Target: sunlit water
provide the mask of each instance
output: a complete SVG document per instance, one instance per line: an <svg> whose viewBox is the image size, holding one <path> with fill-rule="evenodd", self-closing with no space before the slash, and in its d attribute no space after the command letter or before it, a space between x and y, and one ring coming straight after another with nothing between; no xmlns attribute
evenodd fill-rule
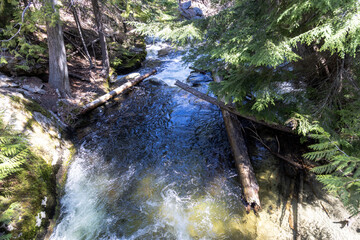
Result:
<svg viewBox="0 0 360 240"><path fill-rule="evenodd" d="M239 229L240 215L244 210L241 197L241 190L231 158L229 146L220 111L216 107L197 99L173 85L176 80L185 81L191 70L181 64L181 53L175 53L161 59L163 63L155 77L166 84L156 86L147 80L127 95L120 103L105 110L97 116L97 121L91 125L91 132L81 140L78 152L69 170L64 196L61 201L61 215L51 239L218 239L240 239L242 235ZM157 51L162 47L159 43L148 47L148 60L155 59ZM206 90L205 84L201 89Z"/></svg>

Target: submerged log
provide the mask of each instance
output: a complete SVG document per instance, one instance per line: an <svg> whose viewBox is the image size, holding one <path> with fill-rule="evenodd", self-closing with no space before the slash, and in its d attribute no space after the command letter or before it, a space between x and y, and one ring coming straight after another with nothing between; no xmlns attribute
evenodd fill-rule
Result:
<svg viewBox="0 0 360 240"><path fill-rule="evenodd" d="M201 92L179 81L176 81L175 85L181 88L186 91L187 91L203 100L213 104L217 106L223 110L225 110L239 116L240 117L264 126L283 132L295 134L295 132L290 128L286 126L272 123L268 123L260 120L258 120L254 117L250 116L246 116L238 112L233 106L229 104L225 104L224 101L220 101L213 97L208 96L208 95Z"/></svg>
<svg viewBox="0 0 360 240"><path fill-rule="evenodd" d="M152 71L148 73L134 79L135 80L130 80L124 84L117 88L104 95L89 103L85 105L80 113L80 115L82 115L92 110L108 101L108 100L121 93L125 90L137 84L145 79L150 76L156 73L156 70L152 70Z"/></svg>
<svg viewBox="0 0 360 240"><path fill-rule="evenodd" d="M259 210L261 206L258 191L259 193L259 186L256 179L255 175L248 153L247 147L242 133L241 124L237 116L230 112L226 110L222 109L222 113L225 124L228 137L234 157L237 169L238 169L240 181L241 185L242 185L244 197L247 203L246 209L248 213L252 208L255 213ZM217 82L221 82L221 78L215 74L213 79Z"/></svg>

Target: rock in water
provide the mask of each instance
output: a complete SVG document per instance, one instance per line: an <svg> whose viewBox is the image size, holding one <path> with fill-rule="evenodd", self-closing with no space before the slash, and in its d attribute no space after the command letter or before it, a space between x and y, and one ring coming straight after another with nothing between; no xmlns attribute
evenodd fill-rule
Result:
<svg viewBox="0 0 360 240"><path fill-rule="evenodd" d="M191 73L189 77L187 78L187 82L189 82L193 84L194 85L199 85L199 84L204 82L208 82L212 81L212 78L206 74L205 74L194 72L195 73Z"/></svg>
<svg viewBox="0 0 360 240"><path fill-rule="evenodd" d="M162 57L168 55L172 49L171 47L168 47L164 48L158 51L158 57Z"/></svg>

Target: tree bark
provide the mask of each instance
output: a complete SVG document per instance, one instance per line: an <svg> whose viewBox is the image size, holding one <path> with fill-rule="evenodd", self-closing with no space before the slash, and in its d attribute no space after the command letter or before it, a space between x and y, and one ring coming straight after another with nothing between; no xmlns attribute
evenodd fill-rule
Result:
<svg viewBox="0 0 360 240"><path fill-rule="evenodd" d="M238 112L232 105L228 104L226 104L222 101L220 101L201 92L200 92L193 88L179 81L176 81L175 85L181 88L186 91L187 91L200 98L204 100L217 106L223 110L225 110L239 116L240 117L251 121L276 130L284 132L289 133L295 134L295 132L289 128L289 127L276 124L268 123L258 120L254 117L250 116L246 116Z"/></svg>
<svg viewBox="0 0 360 240"><path fill-rule="evenodd" d="M70 94L70 87L68 75L68 71L64 41L62 28L60 22L52 23L52 25L48 19L46 22L48 42L49 54L49 83L53 88L58 89L62 95L66 95ZM58 13L55 7L57 4L57 0L47 0L43 3L48 4L52 7L52 14L58 14Z"/></svg>
<svg viewBox="0 0 360 240"><path fill-rule="evenodd" d="M156 70L152 70L152 71L144 75L134 79L135 80L131 80L117 88L102 96L84 106L80 114L81 115L85 114L90 111L103 104L112 98L121 93L125 90L137 84L145 79L150 76L156 73Z"/></svg>
<svg viewBox="0 0 360 240"><path fill-rule="evenodd" d="M74 7L76 6L72 6L72 10L75 22L76 22L77 27L79 34L80 37L83 45L83 47L85 51L86 56L88 59L90 66L90 68L93 68L93 66L91 58L87 48L87 46L84 39L83 34L82 28L81 25L76 8Z"/></svg>
<svg viewBox="0 0 360 240"><path fill-rule="evenodd" d="M247 203L246 209L248 213L252 208L256 212L260 209L259 188L248 153L244 138L242 133L241 124L236 115L233 114L226 110L221 109L222 113L232 151L234 156L235 162L237 168L239 173L239 177L243 190L244 197ZM219 83L222 79L218 75L214 74L214 80Z"/></svg>
<svg viewBox="0 0 360 240"><path fill-rule="evenodd" d="M104 32L104 30L102 22L102 17L99 6L98 1L99 0L91 0L94 14L97 27L97 29L99 36L102 53L102 65L103 70L102 71L104 75L107 78L109 76L109 72L110 66L108 53L106 40Z"/></svg>

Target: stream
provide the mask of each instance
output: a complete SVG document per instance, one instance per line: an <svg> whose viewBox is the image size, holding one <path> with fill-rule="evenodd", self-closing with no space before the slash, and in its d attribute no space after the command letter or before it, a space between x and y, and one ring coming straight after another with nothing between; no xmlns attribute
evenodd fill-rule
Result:
<svg viewBox="0 0 360 240"><path fill-rule="evenodd" d="M240 234L229 226L239 221L239 212L243 211L241 188L237 180L237 173L232 165L231 154L220 110L208 103L200 100L173 86L176 80L185 82L190 73L190 69L182 64L180 52L170 53L167 57L157 58L157 51L163 47L164 43L148 46L147 62L160 64L157 75L145 81L123 97L119 103L105 109L95 116L96 120L91 126L91 132L81 140L78 152L69 170L64 196L61 201L61 216L55 231L50 239L170 239L221 238L236 237ZM146 66L140 72L147 72ZM206 89L206 84L199 88Z"/></svg>
<svg viewBox="0 0 360 240"><path fill-rule="evenodd" d="M141 75L156 67L158 73L94 112L89 124L77 131L79 140L77 152L68 171L64 194L61 200L61 212L51 238L52 240L137 239L176 239L180 240L195 239L297 239L299 232L303 239L355 239L350 231L344 235L338 231L339 227L325 213L324 206L330 209L341 203L337 200L324 195L319 187L305 184L302 190L304 203L298 204L299 176L287 165L275 158L253 139L247 139L248 148L260 188L260 196L262 208L257 217L254 213L246 214L237 173L233 161L221 113L218 108L174 86L176 79L185 83L192 70L182 64L182 51L172 51L166 56L158 57L158 51L167 47L166 43L158 42L147 46L148 55L143 67L140 71ZM193 75L197 89L206 93L209 76ZM271 133L263 136L269 144L275 136ZM290 139L288 146L294 145ZM277 147L277 143L273 141L273 146Z"/></svg>

